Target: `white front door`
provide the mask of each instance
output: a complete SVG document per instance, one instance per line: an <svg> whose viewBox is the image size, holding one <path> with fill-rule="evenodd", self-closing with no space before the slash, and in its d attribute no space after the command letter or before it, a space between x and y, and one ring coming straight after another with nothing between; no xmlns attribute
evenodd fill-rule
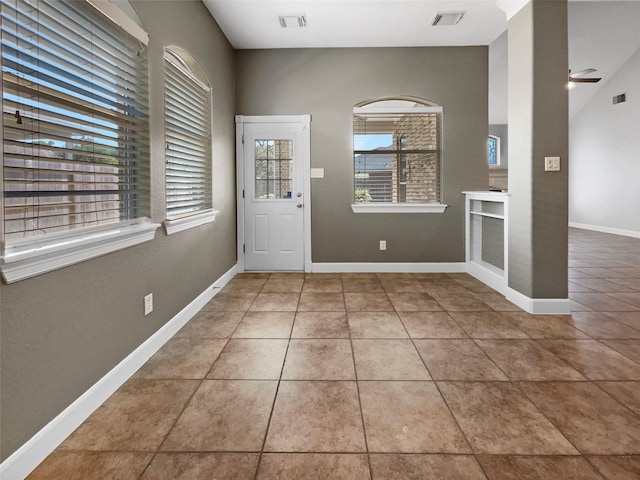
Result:
<svg viewBox="0 0 640 480"><path fill-rule="evenodd" d="M238 155L239 171L239 206L239 238L242 242L242 251L238 253L244 270L305 270L305 202L307 194L309 154L309 116L301 117L237 117L237 134L242 136L238 144L241 150Z"/></svg>

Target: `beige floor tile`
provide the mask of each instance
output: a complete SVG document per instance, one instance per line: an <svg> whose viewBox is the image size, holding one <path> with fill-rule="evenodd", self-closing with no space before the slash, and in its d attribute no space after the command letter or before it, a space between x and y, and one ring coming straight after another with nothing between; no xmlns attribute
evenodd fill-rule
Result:
<svg viewBox="0 0 640 480"><path fill-rule="evenodd" d="M484 380L505 381L509 379L473 340L439 339L435 340L413 340L432 377L437 380Z"/></svg>
<svg viewBox="0 0 640 480"><path fill-rule="evenodd" d="M174 337L192 337L215 338L229 338L235 330L245 314L244 312L221 312L201 311L192 318Z"/></svg>
<svg viewBox="0 0 640 480"><path fill-rule="evenodd" d="M60 445L59 450L106 451L129 451L148 452L156 450L182 411L187 402L197 387L199 382L194 380L163 380L131 379L117 391L100 407L66 440Z"/></svg>
<svg viewBox="0 0 640 480"><path fill-rule="evenodd" d="M298 311L314 311L318 312L329 311L345 311L345 301L342 293L309 293L303 292L301 295Z"/></svg>
<svg viewBox="0 0 640 480"><path fill-rule="evenodd" d="M575 369L591 380L640 380L640 365L624 356L600 342L595 340L539 340L540 344L568 363Z"/></svg>
<svg viewBox="0 0 640 480"><path fill-rule="evenodd" d="M635 312L605 312L604 315L608 317L623 323L637 330L640 330L640 311Z"/></svg>
<svg viewBox="0 0 640 480"><path fill-rule="evenodd" d="M624 381L617 381L613 382L596 382L596 384L620 403L635 413L640 416L640 382Z"/></svg>
<svg viewBox="0 0 640 480"><path fill-rule="evenodd" d="M513 324L532 338L539 339L547 338L554 339L566 339L589 338L586 334L570 325L567 320L568 315L536 315L525 312L508 312L503 314L510 319Z"/></svg>
<svg viewBox="0 0 640 480"><path fill-rule="evenodd" d="M386 278L381 280L384 290L388 293L392 293L425 292L426 290L424 286L417 279L413 278Z"/></svg>
<svg viewBox="0 0 640 480"><path fill-rule="evenodd" d="M586 457L607 480L637 480L640 476L640 456L590 456Z"/></svg>
<svg viewBox="0 0 640 480"><path fill-rule="evenodd" d="M541 383L522 383L522 389L543 414L584 454L640 454L640 419L630 411L619 404L594 384L586 382L559 382Z"/></svg>
<svg viewBox="0 0 640 480"><path fill-rule="evenodd" d="M269 278L261 289L262 293L300 293L304 282L304 278L280 278L271 276L273 277Z"/></svg>
<svg viewBox="0 0 640 480"><path fill-rule="evenodd" d="M469 338L466 334L452 318L447 312L399 312L398 314L402 322L406 328L411 338L417 339L420 338Z"/></svg>
<svg viewBox="0 0 640 480"><path fill-rule="evenodd" d="M233 453L158 453L140 480L184 480L207 479L243 480L253 480L259 462L259 454Z"/></svg>
<svg viewBox="0 0 640 480"><path fill-rule="evenodd" d="M438 455L416 454L395 455L391 454L371 454L370 459L373 480L423 480L427 479L448 480L487 480L474 456L468 455Z"/></svg>
<svg viewBox="0 0 640 480"><path fill-rule="evenodd" d="M349 330L347 320L347 316L345 312L298 312L295 317L295 320L291 337L294 338L349 338Z"/></svg>
<svg viewBox="0 0 640 480"><path fill-rule="evenodd" d="M234 338L289 338L294 320L295 316L295 312L281 312L271 311L261 312L255 311L247 313L237 328L233 335Z"/></svg>
<svg viewBox="0 0 640 480"><path fill-rule="evenodd" d="M477 292L472 295L481 301L488 305L491 308L496 311L507 312L519 312L524 311L514 304L509 301L502 295L498 293L488 292Z"/></svg>
<svg viewBox="0 0 640 480"><path fill-rule="evenodd" d="M259 293L249 310L254 311L297 311L300 294L296 293Z"/></svg>
<svg viewBox="0 0 640 480"><path fill-rule="evenodd" d="M604 293L613 292L628 292L633 291L633 289L626 287L622 284L601 278L590 278L586 279L575 279L574 282L585 287L589 288L593 291Z"/></svg>
<svg viewBox="0 0 640 480"><path fill-rule="evenodd" d="M347 315L348 324L352 338L409 338L404 326L395 312L349 312Z"/></svg>
<svg viewBox="0 0 640 480"><path fill-rule="evenodd" d="M640 339L640 330L637 330L600 312L574 312L567 321L569 324L594 338L603 339L620 339L635 338Z"/></svg>
<svg viewBox="0 0 640 480"><path fill-rule="evenodd" d="M471 276L465 273L458 274L449 274L450 278L451 278L459 284L463 286L468 290L473 293L484 292L495 292L492 288L482 282Z"/></svg>
<svg viewBox="0 0 640 480"><path fill-rule="evenodd" d="M636 309L640 309L640 292L625 292L621 293L608 293L609 296L626 303L634 306Z"/></svg>
<svg viewBox="0 0 640 480"><path fill-rule="evenodd" d="M162 444L160 450L169 452L188 451L224 451L257 452L261 450L269 419L272 403L276 393L277 381L209 380L204 380Z"/></svg>
<svg viewBox="0 0 640 480"><path fill-rule="evenodd" d="M375 276L371 277L342 277L343 291L346 293L367 293L384 292L382 285L378 279Z"/></svg>
<svg viewBox="0 0 640 480"><path fill-rule="evenodd" d="M602 478L596 471L584 458L571 456L567 457L558 457L522 456L518 457L510 456L480 456L478 459L484 470L490 480L541 480L545 479L580 480L602 480Z"/></svg>
<svg viewBox="0 0 640 480"><path fill-rule="evenodd" d="M304 453L284 454L267 453L262 456L257 476L257 480L342 480L370 480L369 466L367 456L363 454L308 454Z"/></svg>
<svg viewBox="0 0 640 480"><path fill-rule="evenodd" d="M209 379L279 380L282 369L288 344L288 340L280 339L230 339L207 375Z"/></svg>
<svg viewBox="0 0 640 480"><path fill-rule="evenodd" d="M220 292L203 308L203 311L210 311L214 312L225 311L240 311L245 312L249 309L256 298L257 293L224 293Z"/></svg>
<svg viewBox="0 0 640 480"><path fill-rule="evenodd" d="M349 339L292 339L290 342L282 375L282 380L356 380L351 345Z"/></svg>
<svg viewBox="0 0 640 480"><path fill-rule="evenodd" d="M442 311L442 307L427 293L417 293L387 293L388 297L396 311Z"/></svg>
<svg viewBox="0 0 640 480"><path fill-rule="evenodd" d="M48 457L28 476L26 480L53 480L57 479L72 480L83 480L94 478L117 480L137 480L153 457L153 453L119 452L64 452L56 451Z"/></svg>
<svg viewBox="0 0 640 480"><path fill-rule="evenodd" d="M506 316L497 312L450 312L450 314L455 321L470 337L482 339L499 338L530 338L521 330Z"/></svg>
<svg viewBox="0 0 640 480"><path fill-rule="evenodd" d="M471 293L434 293L433 297L444 310L452 312L472 312L491 311L491 309L488 305L477 298Z"/></svg>
<svg viewBox="0 0 640 480"><path fill-rule="evenodd" d="M570 293L570 298L587 307L595 311L607 312L622 311L634 311L640 308L624 301L613 297L609 294L599 293Z"/></svg>
<svg viewBox="0 0 640 480"><path fill-rule="evenodd" d="M471 453L470 448L433 382L406 382L402 381L386 382L359 381L360 395L368 447L370 452L381 453Z"/></svg>
<svg viewBox="0 0 640 480"><path fill-rule="evenodd" d="M377 340L355 339L352 342L357 376L358 380L431 380L430 376L411 340Z"/></svg>
<svg viewBox="0 0 640 480"><path fill-rule="evenodd" d="M266 441L265 452L365 452L365 443L362 422L359 406L356 382L332 381L282 381L279 387Z"/></svg>
<svg viewBox="0 0 640 480"><path fill-rule="evenodd" d="M516 386L506 382L438 382L439 389L476 454L553 455L574 455L578 453L565 437L558 431L520 391Z"/></svg>
<svg viewBox="0 0 640 480"><path fill-rule="evenodd" d="M383 293L345 293L344 295L347 311L394 311L393 306L386 295Z"/></svg>
<svg viewBox="0 0 640 480"><path fill-rule="evenodd" d="M628 340L601 340L601 344L602 343L606 345L620 353L630 359L640 364L640 339L630 339Z"/></svg>
<svg viewBox="0 0 640 480"><path fill-rule="evenodd" d="M306 293L340 293L343 291L341 278L339 276L330 278L322 277L307 277L304 283L303 289L302 291Z"/></svg>
<svg viewBox="0 0 640 480"><path fill-rule="evenodd" d="M499 339L501 340L476 340L477 345L482 348L485 352L511 380L520 380L533 381L552 380L585 381L585 377L562 360L533 340Z"/></svg>
<svg viewBox="0 0 640 480"><path fill-rule="evenodd" d="M265 284L267 278L238 278L236 277L228 283L221 291L220 293L255 293L259 292Z"/></svg>
<svg viewBox="0 0 640 480"><path fill-rule="evenodd" d="M227 339L216 339L185 337L183 338L172 338L154 355L141 367L135 375L137 378L176 379L203 379L226 344Z"/></svg>

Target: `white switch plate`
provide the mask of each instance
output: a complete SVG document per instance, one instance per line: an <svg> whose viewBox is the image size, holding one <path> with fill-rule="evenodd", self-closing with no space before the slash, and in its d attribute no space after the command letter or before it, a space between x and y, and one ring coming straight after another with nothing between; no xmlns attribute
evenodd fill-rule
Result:
<svg viewBox="0 0 640 480"><path fill-rule="evenodd" d="M146 316L152 312L153 310L153 294L151 293L144 297L144 315Z"/></svg>
<svg viewBox="0 0 640 480"><path fill-rule="evenodd" d="M545 157L545 171L560 171L560 157Z"/></svg>
<svg viewBox="0 0 640 480"><path fill-rule="evenodd" d="M325 175L324 168L311 168L310 171L310 178L324 178Z"/></svg>
<svg viewBox="0 0 640 480"><path fill-rule="evenodd" d="M386 240L380 240L379 245L379 249L382 251L386 250Z"/></svg>

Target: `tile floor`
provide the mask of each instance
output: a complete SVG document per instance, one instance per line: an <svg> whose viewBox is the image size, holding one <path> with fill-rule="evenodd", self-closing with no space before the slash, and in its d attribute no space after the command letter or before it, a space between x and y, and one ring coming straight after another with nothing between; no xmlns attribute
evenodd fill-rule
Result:
<svg viewBox="0 0 640 480"><path fill-rule="evenodd" d="M32 473L29 479L419 479L460 480L493 479L633 480L640 478L640 240L572 229L570 239L570 292L574 313L570 316L531 316L466 274L353 274L249 273L239 275Z"/></svg>

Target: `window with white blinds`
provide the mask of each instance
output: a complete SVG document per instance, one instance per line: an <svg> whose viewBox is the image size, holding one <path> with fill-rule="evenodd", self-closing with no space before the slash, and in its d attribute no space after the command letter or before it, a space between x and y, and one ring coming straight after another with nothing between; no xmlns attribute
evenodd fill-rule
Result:
<svg viewBox="0 0 640 480"><path fill-rule="evenodd" d="M165 52L165 108L166 213L168 221L199 215L212 215L212 179L211 90L206 76L199 65L189 53L177 47L166 47Z"/></svg>
<svg viewBox="0 0 640 480"><path fill-rule="evenodd" d="M3 130L4 239L6 244L48 237L55 234L134 220L149 215L149 188L148 84L146 50L143 44L84 1L26 0L0 0L1 16Z"/></svg>
<svg viewBox="0 0 640 480"><path fill-rule="evenodd" d="M441 197L441 141L442 107L405 100L382 100L354 108L353 119L354 153L354 200L356 204L379 203L406 203L439 204Z"/></svg>

